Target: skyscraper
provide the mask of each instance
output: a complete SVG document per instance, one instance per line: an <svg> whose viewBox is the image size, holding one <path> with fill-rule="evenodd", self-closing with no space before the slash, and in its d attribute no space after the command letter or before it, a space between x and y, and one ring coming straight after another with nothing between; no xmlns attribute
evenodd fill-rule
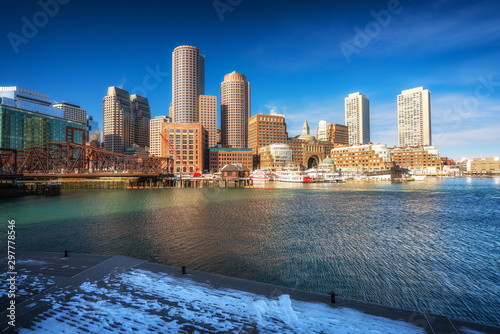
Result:
<svg viewBox="0 0 500 334"><path fill-rule="evenodd" d="M138 95L134 94L130 96L131 106L132 110L135 115L137 120L137 124L135 134L134 142L141 147L146 148L150 147L150 131L151 110L148 101L148 99Z"/></svg>
<svg viewBox="0 0 500 334"><path fill-rule="evenodd" d="M430 92L422 87L412 88L414 89L403 90L402 93L397 98L398 124L398 147L411 146L418 146L431 145L431 117L430 96Z"/></svg>
<svg viewBox="0 0 500 334"><path fill-rule="evenodd" d="M162 130L162 123L171 123L171 118L166 116L157 116L150 120L150 148L149 153L157 157L160 157L162 152L161 151L162 137L161 139L160 133Z"/></svg>
<svg viewBox="0 0 500 334"><path fill-rule="evenodd" d="M231 147L240 147L244 148L248 146L248 120L251 114L250 99L250 84L246 81L246 76L235 71L225 75L224 80L221 84L221 125L222 145L227 145Z"/></svg>
<svg viewBox="0 0 500 334"><path fill-rule="evenodd" d="M217 96L199 95L199 107L200 123L203 125L204 129L208 131L208 148L216 147L218 143L217 120Z"/></svg>
<svg viewBox="0 0 500 334"><path fill-rule="evenodd" d="M115 87L109 87L107 94L103 99L103 140L105 149L114 152L123 153L124 149L135 143L143 148L149 144L149 128L150 110L147 98L136 95L130 96L128 91Z"/></svg>
<svg viewBox="0 0 500 334"><path fill-rule="evenodd" d="M345 98L345 123L348 128L349 145L368 144L370 141L370 130L369 107L369 101L366 96L358 92L347 95L349 96Z"/></svg>
<svg viewBox="0 0 500 334"><path fill-rule="evenodd" d="M205 85L204 70L205 56L200 54L198 47L184 45L175 48L172 54L172 97L171 116L174 123L195 123L199 122L199 95L204 95Z"/></svg>

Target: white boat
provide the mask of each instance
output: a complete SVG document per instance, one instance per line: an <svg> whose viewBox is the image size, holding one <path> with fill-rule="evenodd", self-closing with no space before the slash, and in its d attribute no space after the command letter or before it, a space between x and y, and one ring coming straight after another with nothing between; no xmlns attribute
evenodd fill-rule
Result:
<svg viewBox="0 0 500 334"><path fill-rule="evenodd" d="M426 175L412 175L411 178L412 180L417 181L424 181L424 180L426 177Z"/></svg>
<svg viewBox="0 0 500 334"><path fill-rule="evenodd" d="M324 174L324 182L327 183L336 183L345 182L345 179L342 178L339 173L335 173L329 172Z"/></svg>
<svg viewBox="0 0 500 334"><path fill-rule="evenodd" d="M278 178L277 180L281 182L305 183L311 183L313 179L303 172L286 170L281 170L283 171L277 171L276 174Z"/></svg>
<svg viewBox="0 0 500 334"><path fill-rule="evenodd" d="M265 170L257 170L250 173L250 178L254 180L261 180L274 181L276 178L276 174L272 173L271 171Z"/></svg>

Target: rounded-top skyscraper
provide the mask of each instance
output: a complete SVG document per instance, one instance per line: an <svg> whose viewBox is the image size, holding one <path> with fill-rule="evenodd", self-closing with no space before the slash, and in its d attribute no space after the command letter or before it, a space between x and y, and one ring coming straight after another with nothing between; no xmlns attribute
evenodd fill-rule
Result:
<svg viewBox="0 0 500 334"><path fill-rule="evenodd" d="M250 101L250 84L246 81L246 76L235 71L225 75L224 80L221 84L221 141L223 145L228 145L231 147L237 147L246 148L248 145L248 121L251 112Z"/></svg>
<svg viewBox="0 0 500 334"><path fill-rule="evenodd" d="M204 95L205 86L204 69L204 55L200 55L198 47L184 45L175 48L172 54L172 104L171 115L173 123L195 123L199 122L198 95Z"/></svg>

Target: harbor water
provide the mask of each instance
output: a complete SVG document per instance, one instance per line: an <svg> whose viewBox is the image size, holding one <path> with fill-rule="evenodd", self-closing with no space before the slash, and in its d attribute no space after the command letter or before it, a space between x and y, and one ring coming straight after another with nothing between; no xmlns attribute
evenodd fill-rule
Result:
<svg viewBox="0 0 500 334"><path fill-rule="evenodd" d="M300 289L325 293L333 291L339 296L392 306L440 314L466 320L500 326L500 178L428 178L422 182L370 182L352 181L336 184L285 184L277 182L274 189L209 188L197 189L154 189L64 190L62 195L54 197L34 196L0 201L0 214L4 223L0 243L6 245L8 220L16 220L16 245L18 250L124 255L164 264L177 266Z"/></svg>

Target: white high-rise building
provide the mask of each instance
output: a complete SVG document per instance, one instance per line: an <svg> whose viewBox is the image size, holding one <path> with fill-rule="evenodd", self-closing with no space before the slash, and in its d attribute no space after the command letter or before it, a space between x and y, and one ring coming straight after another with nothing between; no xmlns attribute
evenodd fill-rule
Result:
<svg viewBox="0 0 500 334"><path fill-rule="evenodd" d="M348 135L349 139L348 141L350 146L362 144L368 144L370 141L370 124L369 105L369 101L366 96L359 92L358 92L347 95L349 96L345 100L345 123L348 128Z"/></svg>
<svg viewBox="0 0 500 334"><path fill-rule="evenodd" d="M64 115L64 119L66 119L77 122L82 123L87 123L87 111L84 109L80 108L80 106L75 105L64 102L60 103L58 103L53 105L53 107L59 109L63 110Z"/></svg>
<svg viewBox="0 0 500 334"><path fill-rule="evenodd" d="M422 87L412 88L414 89L403 90L402 93L397 98L398 126L398 147L413 146L422 146L431 145L431 117L430 96L430 92Z"/></svg>
<svg viewBox="0 0 500 334"><path fill-rule="evenodd" d="M328 125L330 125L333 123L323 120L321 120L317 129L317 140L320 141L327 141L327 131Z"/></svg>
<svg viewBox="0 0 500 334"><path fill-rule="evenodd" d="M165 123L172 123L172 118L165 116L157 116L150 120L150 146L149 153L157 157L161 157L161 145L163 140L160 135L160 133L162 130L162 125Z"/></svg>
<svg viewBox="0 0 500 334"><path fill-rule="evenodd" d="M175 48L172 54L172 104L170 114L174 123L200 123L199 110L199 95L204 95L205 87L204 69L205 60L205 56L200 54L198 47L184 45Z"/></svg>

